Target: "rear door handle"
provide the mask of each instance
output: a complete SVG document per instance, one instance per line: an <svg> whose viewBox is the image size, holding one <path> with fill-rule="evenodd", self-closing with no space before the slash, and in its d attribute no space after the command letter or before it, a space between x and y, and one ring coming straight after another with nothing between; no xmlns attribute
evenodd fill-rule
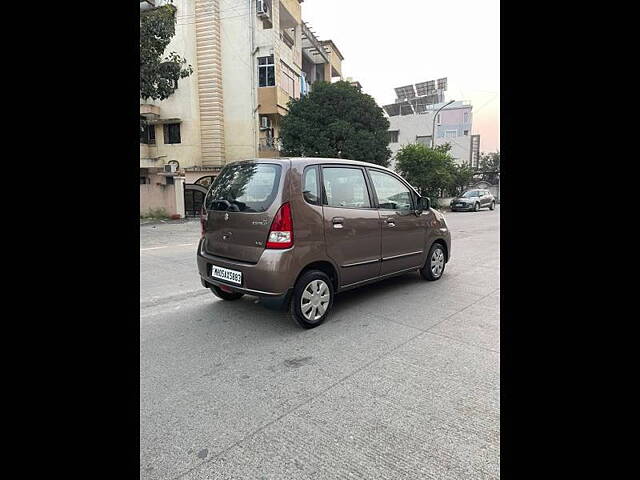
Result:
<svg viewBox="0 0 640 480"><path fill-rule="evenodd" d="M391 227L395 227L395 220L391 217L390 217L386 219L386 223Z"/></svg>
<svg viewBox="0 0 640 480"><path fill-rule="evenodd" d="M333 227L336 228L343 228L344 217L333 217L332 219Z"/></svg>

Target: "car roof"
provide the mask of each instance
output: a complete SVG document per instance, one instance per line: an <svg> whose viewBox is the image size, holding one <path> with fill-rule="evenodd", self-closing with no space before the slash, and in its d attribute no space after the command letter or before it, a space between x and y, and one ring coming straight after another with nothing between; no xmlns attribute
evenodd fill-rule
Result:
<svg viewBox="0 0 640 480"><path fill-rule="evenodd" d="M392 170L382 166L374 163L354 160L346 159L333 158L315 157L283 157L289 159L292 163L313 164L335 164L350 165L366 167L373 168L377 168L388 171L395 174Z"/></svg>
<svg viewBox="0 0 640 480"><path fill-rule="evenodd" d="M292 163L305 165L318 164L335 164L350 165L381 169L389 172L395 175L399 175L397 173L383 166L373 163L347 159L343 159L319 157L277 157L273 158L255 158L231 162L227 164L238 163L251 163L255 162L260 163L285 163L289 161Z"/></svg>
<svg viewBox="0 0 640 480"><path fill-rule="evenodd" d="M234 163L270 163L283 164L288 163L306 166L307 165L325 164L348 165L373 168L388 172L393 175L401 178L413 189L415 193L419 195L418 190L414 187L398 173L390 169L380 165L368 162L347 159L343 159L319 157L277 157L273 158L255 158L237 161L228 163L227 165Z"/></svg>

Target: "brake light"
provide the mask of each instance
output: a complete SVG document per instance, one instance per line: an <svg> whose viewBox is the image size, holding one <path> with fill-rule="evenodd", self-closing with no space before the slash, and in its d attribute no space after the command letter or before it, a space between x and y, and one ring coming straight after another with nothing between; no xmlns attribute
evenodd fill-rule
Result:
<svg viewBox="0 0 640 480"><path fill-rule="evenodd" d="M204 238L205 234L207 218L207 212L203 207L200 212L201 233L201 238Z"/></svg>
<svg viewBox="0 0 640 480"><path fill-rule="evenodd" d="M284 203L279 209L275 216L270 229L266 246L266 248L275 249L283 249L292 247L294 242L293 233L293 225L290 206L290 203Z"/></svg>

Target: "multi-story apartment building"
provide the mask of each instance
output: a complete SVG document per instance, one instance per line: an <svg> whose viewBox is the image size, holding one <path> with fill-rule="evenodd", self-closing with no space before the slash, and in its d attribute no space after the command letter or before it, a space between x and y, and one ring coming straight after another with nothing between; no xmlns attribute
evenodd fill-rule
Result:
<svg viewBox="0 0 640 480"><path fill-rule="evenodd" d="M319 41L302 19L302 0L173 0L177 18L176 33L165 52L176 52L185 58L193 68L193 75L181 80L175 93L164 101L141 101L140 114L148 119L149 129L141 137L140 163L141 185L141 212L165 201L169 213L179 212L182 181L186 184L185 207L188 213L198 209L206 186L225 163L248 158L279 156L279 129L290 99L306 94L316 80L331 81L337 77L342 78L341 67L343 56L331 40ZM161 6L166 0L140 0L141 10ZM160 191L172 191L176 192L159 195Z"/></svg>
<svg viewBox="0 0 640 480"><path fill-rule="evenodd" d="M434 117L437 113L435 120L435 146L447 143L451 145L451 154L458 164L472 164L473 152L479 149L480 135L471 135L472 129L472 105L465 101L455 101L447 105L444 96L446 88L446 79L441 79L443 88L433 89L425 87L429 82L417 84L415 91L412 85L395 89L398 97L395 103L383 106L390 123L390 142L389 147L392 152L391 166L395 169L395 156L399 149L404 145L412 143L421 143L428 146L433 146L434 124Z"/></svg>

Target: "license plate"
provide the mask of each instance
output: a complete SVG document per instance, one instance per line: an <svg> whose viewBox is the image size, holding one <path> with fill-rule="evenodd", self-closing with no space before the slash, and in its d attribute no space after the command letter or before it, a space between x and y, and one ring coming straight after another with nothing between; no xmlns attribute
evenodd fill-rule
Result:
<svg viewBox="0 0 640 480"><path fill-rule="evenodd" d="M465 205L460 203L459 204L455 204L457 205L455 206L462 207Z"/></svg>
<svg viewBox="0 0 640 480"><path fill-rule="evenodd" d="M240 285L242 282L242 272L232 270L212 265L211 270L211 276L218 279L227 281L236 284Z"/></svg>

